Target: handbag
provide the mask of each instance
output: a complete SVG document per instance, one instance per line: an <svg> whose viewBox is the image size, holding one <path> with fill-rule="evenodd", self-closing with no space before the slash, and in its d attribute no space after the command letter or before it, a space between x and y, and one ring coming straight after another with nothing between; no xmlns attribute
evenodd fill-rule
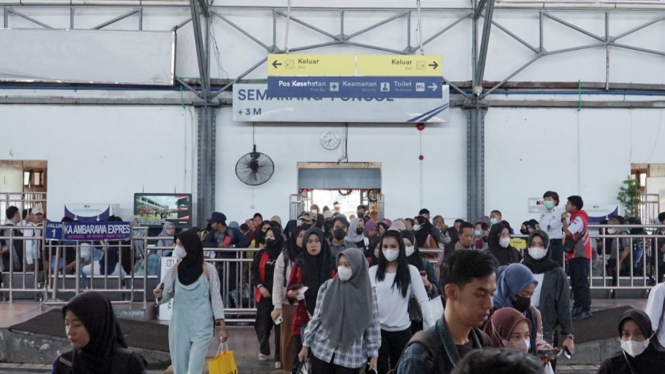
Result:
<svg viewBox="0 0 665 374"><path fill-rule="evenodd" d="M311 369L309 361L309 359L307 359L297 364L295 373L298 374L309 374L311 373Z"/></svg>
<svg viewBox="0 0 665 374"><path fill-rule="evenodd" d="M423 321L423 317L421 308L420 307L419 303L416 298L412 296L412 297L409 298L408 307L408 312L410 321L414 321L419 322Z"/></svg>
<svg viewBox="0 0 665 374"><path fill-rule="evenodd" d="M588 230L584 230L581 234L579 234L577 239L575 240L568 240L568 239L565 241L564 250L567 253L574 253L578 242L586 235L587 231Z"/></svg>
<svg viewBox="0 0 665 374"><path fill-rule="evenodd" d="M218 351L215 357L208 362L209 374L238 374L238 369L235 360L233 351L229 351L227 343L222 343L219 347Z"/></svg>
<svg viewBox="0 0 665 374"><path fill-rule="evenodd" d="M442 317L444 313L444 309L442 301L441 296L437 296L437 297L430 299L428 303L429 309L435 323L438 319ZM432 327L427 325L427 323L424 323L424 328Z"/></svg>

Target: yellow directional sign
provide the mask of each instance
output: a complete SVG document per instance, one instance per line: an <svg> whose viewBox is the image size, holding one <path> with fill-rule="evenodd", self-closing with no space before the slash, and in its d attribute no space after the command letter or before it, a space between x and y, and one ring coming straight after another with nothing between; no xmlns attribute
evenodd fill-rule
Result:
<svg viewBox="0 0 665 374"><path fill-rule="evenodd" d="M358 76L435 76L442 77L442 55L357 55L357 68L356 72Z"/></svg>
<svg viewBox="0 0 665 374"><path fill-rule="evenodd" d="M314 55L292 54L268 54L268 76L355 76L355 55Z"/></svg>

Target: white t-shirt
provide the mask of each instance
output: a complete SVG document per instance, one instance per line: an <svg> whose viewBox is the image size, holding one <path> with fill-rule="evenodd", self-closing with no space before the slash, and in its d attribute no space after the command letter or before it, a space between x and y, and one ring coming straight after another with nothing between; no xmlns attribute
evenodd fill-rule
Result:
<svg viewBox="0 0 665 374"><path fill-rule="evenodd" d="M539 307L540 298L544 279L545 272L540 274L533 274L538 283L531 298L531 305L537 308Z"/></svg>
<svg viewBox="0 0 665 374"><path fill-rule="evenodd" d="M376 288L377 299L379 312L379 317L382 330L395 332L408 329L411 325L408 312L408 301L413 293L420 304L423 316L423 322L430 326L434 325L434 320L431 314L428 303L429 299L421 277L419 271L415 266L409 265L409 270L411 277L410 285L406 297L403 297L399 289L393 285L397 273L386 273L383 281L378 281L376 277L378 265L369 268L369 273L372 287Z"/></svg>
<svg viewBox="0 0 665 374"><path fill-rule="evenodd" d="M658 341L663 345L665 344L665 313L664 309L665 297L665 283L660 283L653 288L650 293L645 311L650 318L653 329L657 334Z"/></svg>

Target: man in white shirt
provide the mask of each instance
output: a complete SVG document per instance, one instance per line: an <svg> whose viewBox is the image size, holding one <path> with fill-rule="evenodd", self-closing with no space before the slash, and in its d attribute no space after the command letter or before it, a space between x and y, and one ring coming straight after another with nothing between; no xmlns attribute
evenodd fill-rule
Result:
<svg viewBox="0 0 665 374"><path fill-rule="evenodd" d="M33 228L24 230L24 237L34 237L34 240L25 240L26 250L25 257L26 271L34 271L40 268L39 263L41 258L42 242L42 224L44 217L44 212L42 206L37 206L31 211L34 216L33 221L27 224L27 226Z"/></svg>
<svg viewBox="0 0 665 374"><path fill-rule="evenodd" d="M562 207L559 207L559 195L553 191L548 191L543 194L545 210L541 215L539 221L539 225L542 230L546 231L550 239L550 250L552 254L551 257L559 266L563 267L563 261L564 249L562 241L563 237L563 224L561 221L561 216L564 211Z"/></svg>
<svg viewBox="0 0 665 374"><path fill-rule="evenodd" d="M665 345L665 283L660 283L651 290L645 311L651 320L653 329L661 346Z"/></svg>

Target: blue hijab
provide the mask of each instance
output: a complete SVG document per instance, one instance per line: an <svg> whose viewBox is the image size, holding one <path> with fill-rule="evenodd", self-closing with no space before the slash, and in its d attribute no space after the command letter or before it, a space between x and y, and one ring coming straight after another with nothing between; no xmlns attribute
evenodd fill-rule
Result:
<svg viewBox="0 0 665 374"><path fill-rule="evenodd" d="M529 268L522 264L517 263L506 266L499 267L497 271L497 290L493 297L493 305L496 310L504 307L513 307L513 301L520 292L529 285L532 284L538 285L538 282Z"/></svg>

